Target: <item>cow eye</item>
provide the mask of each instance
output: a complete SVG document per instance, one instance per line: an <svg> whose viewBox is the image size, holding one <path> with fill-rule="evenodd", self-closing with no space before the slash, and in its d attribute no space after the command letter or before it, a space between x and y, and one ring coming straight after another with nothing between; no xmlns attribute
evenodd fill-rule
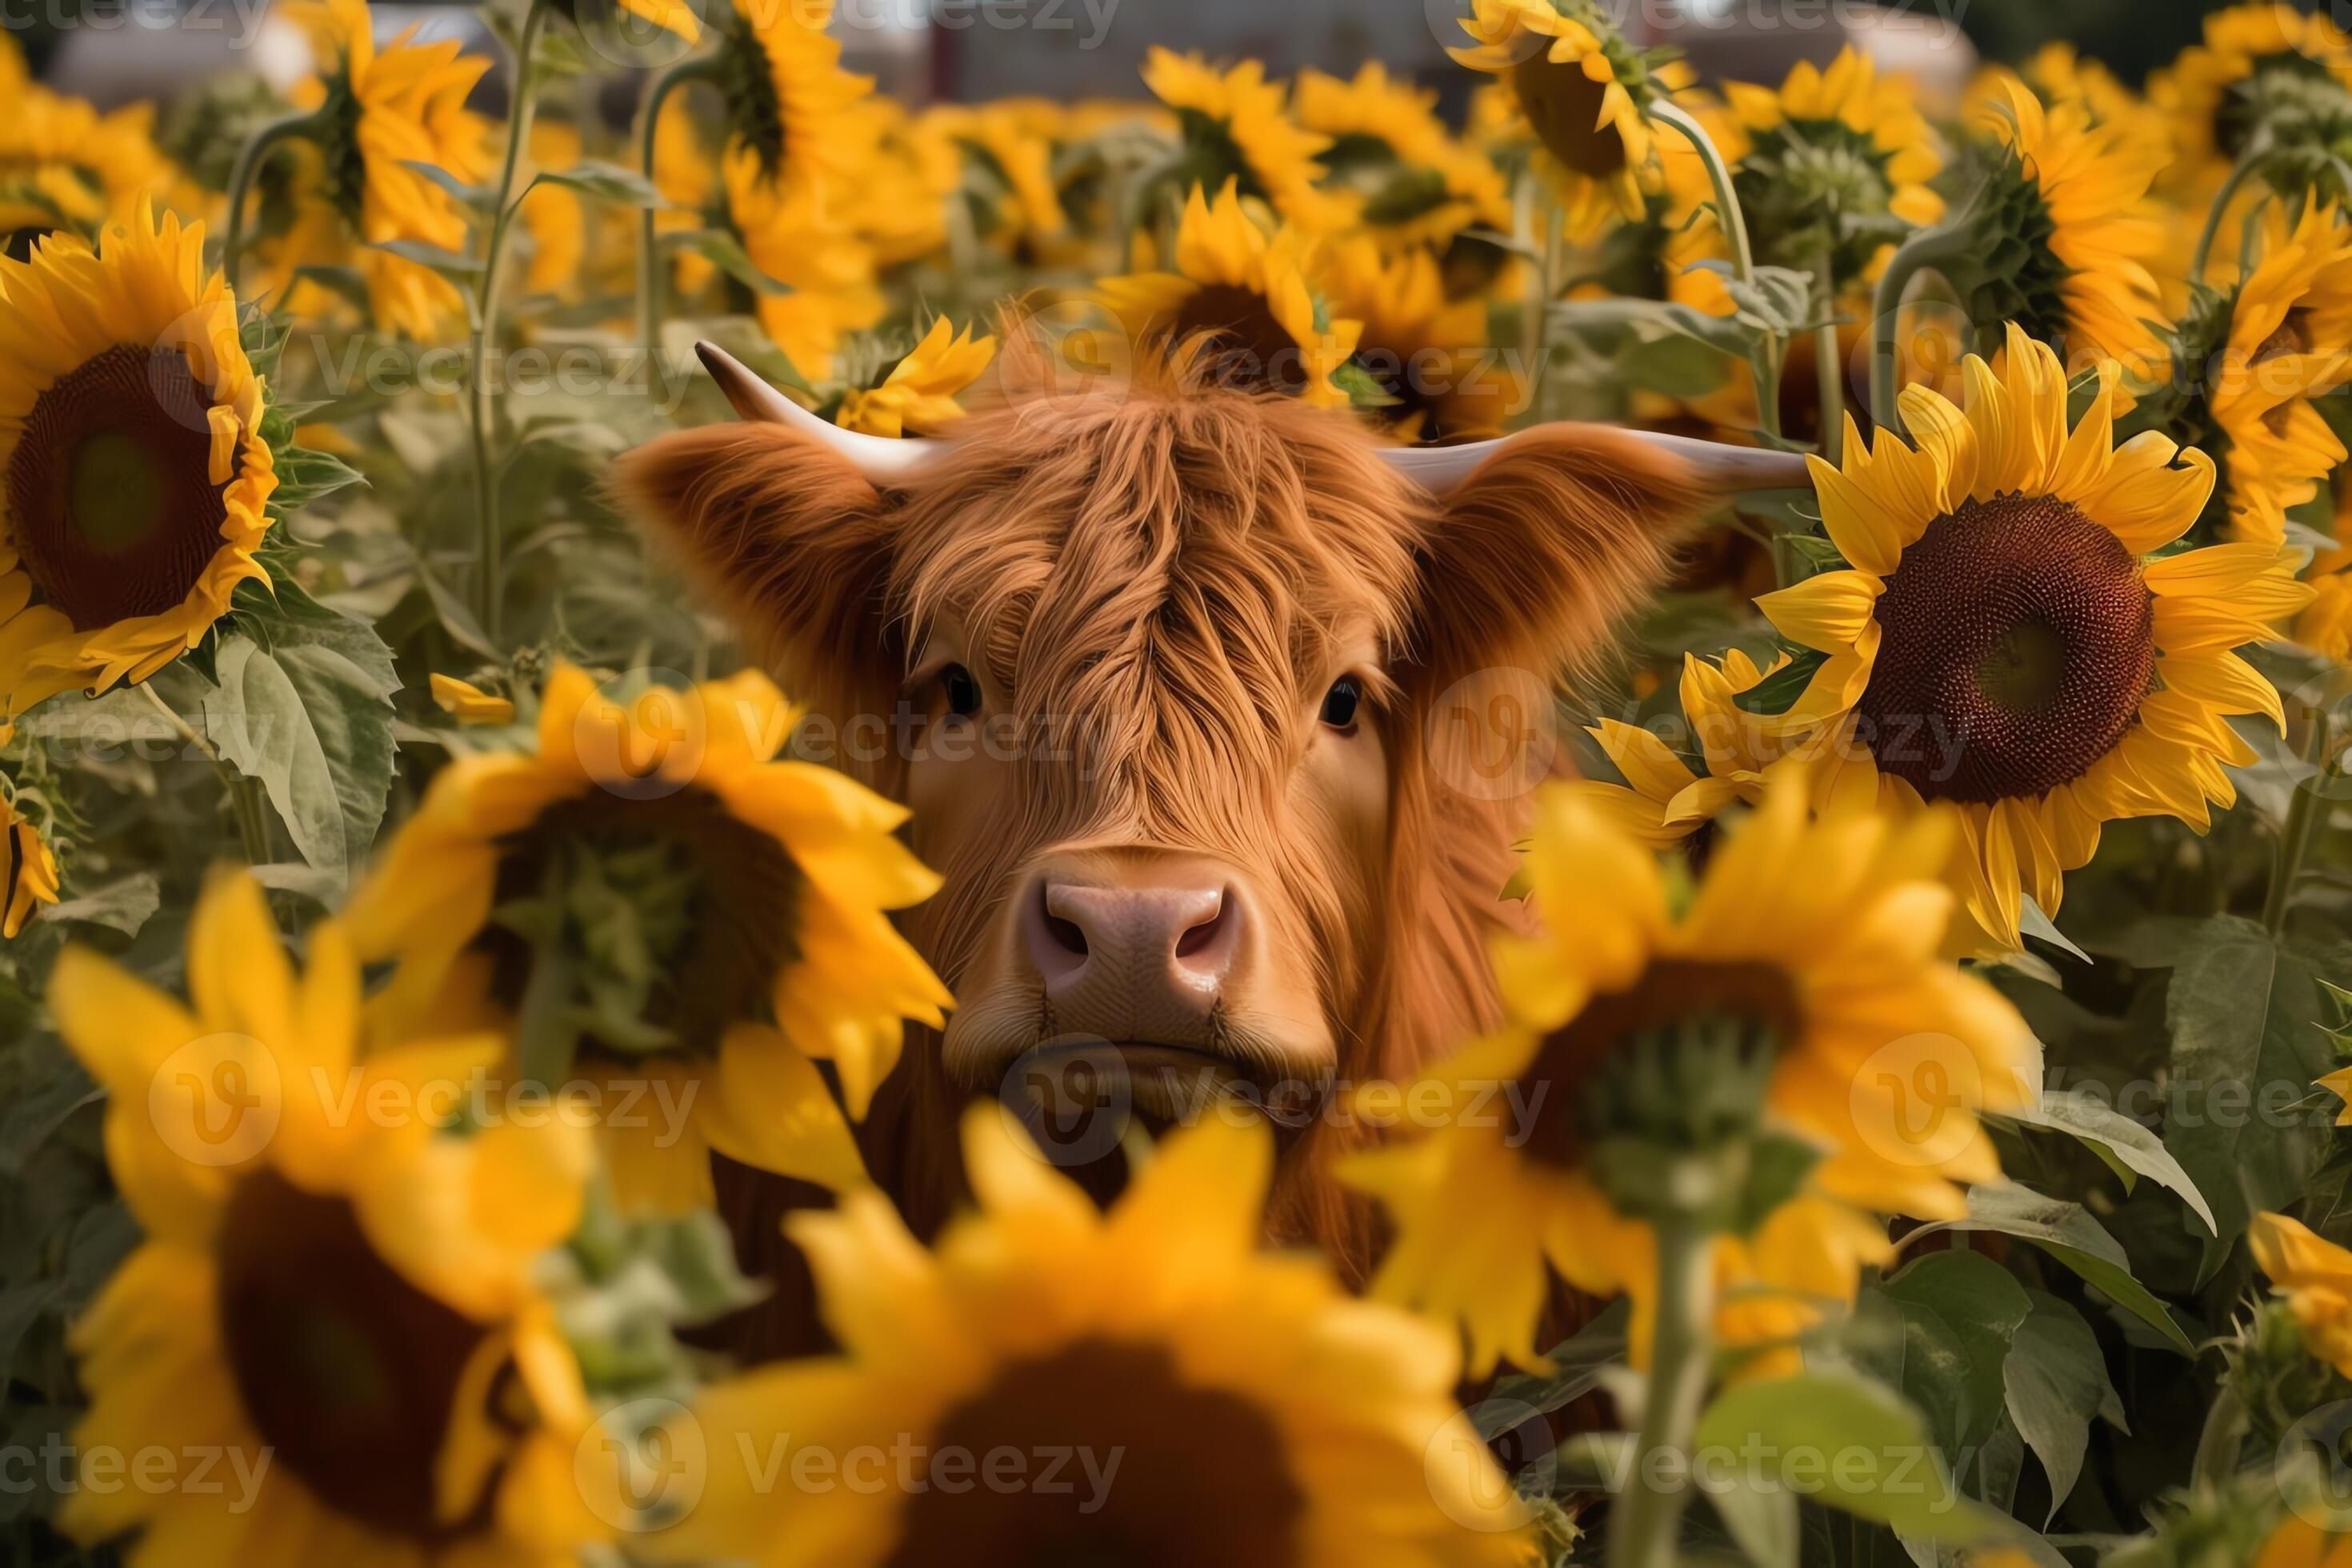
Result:
<svg viewBox="0 0 2352 1568"><path fill-rule="evenodd" d="M981 689L976 679L969 669L960 664L949 664L940 671L940 679L947 713L956 717L969 717L978 712L982 705Z"/></svg>
<svg viewBox="0 0 2352 1568"><path fill-rule="evenodd" d="M1355 724L1362 697L1361 684L1356 677L1349 676L1335 681L1324 697L1319 716L1321 722L1339 730L1351 729Z"/></svg>

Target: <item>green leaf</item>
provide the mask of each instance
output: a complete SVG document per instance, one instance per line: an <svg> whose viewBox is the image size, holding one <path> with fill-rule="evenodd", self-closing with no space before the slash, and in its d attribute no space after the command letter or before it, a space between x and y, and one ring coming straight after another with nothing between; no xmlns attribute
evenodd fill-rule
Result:
<svg viewBox="0 0 2352 1568"><path fill-rule="evenodd" d="M1709 1487L1706 1495L1731 1537L1755 1568L1800 1568L1801 1510L1795 1491L1746 1473L1735 1473L1724 1485Z"/></svg>
<svg viewBox="0 0 2352 1568"><path fill-rule="evenodd" d="M2021 898L2020 928L2022 934L2032 936L2055 946L2079 962L2090 963L2090 956L2062 932L2031 896Z"/></svg>
<svg viewBox="0 0 2352 1568"><path fill-rule="evenodd" d="M1715 1456L1739 1456L1750 1484L1782 1486L1833 1508L1930 1540L1966 1541L1980 1534L1984 1523L1965 1510L1919 1413L1884 1385L1851 1373L1823 1371L1735 1386L1702 1415L1693 1439L1693 1451L1719 1471Z"/></svg>
<svg viewBox="0 0 2352 1568"><path fill-rule="evenodd" d="M2160 1139L2152 1131L2087 1090L2044 1090L2038 1106L2002 1113L2002 1120L2068 1133L2093 1148L2128 1181L2134 1175L2144 1175L2179 1194L2211 1233L2218 1230L2212 1212L2200 1188Z"/></svg>
<svg viewBox="0 0 2352 1568"><path fill-rule="evenodd" d="M2181 948L2167 991L2167 1017L2172 1037L2165 1142L2210 1201L2219 1224L2206 1258L2208 1274L2255 1211L2285 1208L2298 1200L2324 1150L2326 1117L2295 1110L2315 1079L2336 1066L2321 1021L2333 1016L2321 985L2322 967L2298 945L2282 942L2252 920L2223 914L2206 921Z"/></svg>
<svg viewBox="0 0 2352 1568"><path fill-rule="evenodd" d="M734 236L722 229L702 228L666 237L667 242L697 252L756 293L773 296L792 293L791 289L757 267Z"/></svg>
<svg viewBox="0 0 2352 1568"><path fill-rule="evenodd" d="M494 204L494 193L485 187L466 183L440 165L421 160L403 160L404 166L426 178L471 211L479 214L488 213Z"/></svg>
<svg viewBox="0 0 2352 1568"><path fill-rule="evenodd" d="M151 872L141 872L86 895L60 902L44 911L43 919L49 921L70 921L104 927L133 938L160 905L159 879Z"/></svg>
<svg viewBox="0 0 2352 1568"><path fill-rule="evenodd" d="M644 209L661 209L670 205L657 189L639 174L614 163L590 160L563 171L541 172L531 182L533 187L542 184L562 186L605 202Z"/></svg>
<svg viewBox="0 0 2352 1568"><path fill-rule="evenodd" d="M2044 1528L2072 1491L2081 1473L2092 1416L2105 1413L2120 1423L2123 1413L2095 1333L2074 1308L2054 1297L2033 1291L2032 1313L2017 1331L2003 1372L2008 1412L2022 1437L2040 1460L2051 1482L2051 1503Z"/></svg>
<svg viewBox="0 0 2352 1568"><path fill-rule="evenodd" d="M430 269L467 289L481 277L483 267L482 261L418 241L393 240L373 243L373 247Z"/></svg>
<svg viewBox="0 0 2352 1568"><path fill-rule="evenodd" d="M1979 1253L1957 1250L1923 1256L1884 1282L1879 1291L1901 1314L1904 1328L1899 1371L1889 1378L1927 1416L1948 1456L1966 1457L1981 1450L2000 1425L2004 1403L2001 1370L2015 1331L2032 1307L2023 1287L2008 1271Z"/></svg>
<svg viewBox="0 0 2352 1568"><path fill-rule="evenodd" d="M1905 1238L1906 1243L1943 1231L1990 1231L2026 1240L2059 1261L2117 1305L2154 1329L2184 1357L2194 1353L2193 1344L2159 1300L2135 1278L2123 1247L2079 1205L2045 1196L2016 1184L1981 1184L1969 1191L1968 1217L1923 1226Z"/></svg>
<svg viewBox="0 0 2352 1568"><path fill-rule="evenodd" d="M1472 1413L1482 1437L1489 1440L1524 1420L1529 1411L1539 1415L1561 1408L1598 1386L1601 1369L1623 1361L1627 1351L1628 1304L1622 1298L1548 1353L1550 1370L1541 1373L1514 1374L1496 1379L1486 1400Z"/></svg>

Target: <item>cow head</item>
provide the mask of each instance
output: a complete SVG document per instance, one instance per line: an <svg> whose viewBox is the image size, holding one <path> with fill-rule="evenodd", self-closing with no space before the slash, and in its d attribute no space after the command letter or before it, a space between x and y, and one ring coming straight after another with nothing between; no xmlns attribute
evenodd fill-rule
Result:
<svg viewBox="0 0 2352 1568"><path fill-rule="evenodd" d="M947 883L907 924L959 1002L943 1037L913 1043L896 1099L949 1160L954 1105L1065 1054L1124 1078L1139 1109L1166 1114L1211 1089L1297 1089L1405 1070L1492 1021L1483 954L1524 795L1452 786L1442 697L1493 670L1516 670L1541 705L1551 676L1603 652L1614 625L1658 580L1681 527L1733 488L1803 482L1801 459L1585 426L1550 426L1482 447L1395 452L1344 416L1203 384L1020 399L967 419L952 442L872 441L815 421L714 349L704 356L746 422L669 434L625 459L622 486L873 784L911 805L913 846ZM1296 1228L1331 1242L1338 1198L1307 1178L1277 1190Z"/></svg>

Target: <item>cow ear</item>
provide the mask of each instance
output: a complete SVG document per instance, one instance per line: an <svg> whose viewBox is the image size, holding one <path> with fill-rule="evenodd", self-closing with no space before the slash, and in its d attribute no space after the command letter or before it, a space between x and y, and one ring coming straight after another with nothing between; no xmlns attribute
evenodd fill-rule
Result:
<svg viewBox="0 0 2352 1568"><path fill-rule="evenodd" d="M897 683L899 663L887 647L884 601L894 530L877 491L848 461L806 436L774 423L730 423L667 433L625 454L616 466L615 485L625 506L669 548L692 581L728 616L755 658L774 669L793 699L836 716L874 710Z"/></svg>
<svg viewBox="0 0 2352 1568"><path fill-rule="evenodd" d="M1442 500L1425 541L1415 637L1427 670L1442 687L1480 669L1524 668L1543 679L1586 673L1605 656L1622 620L1661 585L1686 529L1726 494L1716 470L1630 432L1590 424L1535 427L1511 439Z"/></svg>

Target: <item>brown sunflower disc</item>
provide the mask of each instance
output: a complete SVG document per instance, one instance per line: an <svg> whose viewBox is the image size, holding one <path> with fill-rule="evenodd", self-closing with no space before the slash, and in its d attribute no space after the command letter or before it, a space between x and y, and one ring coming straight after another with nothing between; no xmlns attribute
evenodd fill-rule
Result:
<svg viewBox="0 0 2352 1568"><path fill-rule="evenodd" d="M1608 85L1590 79L1576 64L1552 63L1542 47L1512 67L1511 80L1521 106L1541 144L1570 170L1594 179L1605 179L1625 169L1628 160L1625 143L1614 126L1597 126Z"/></svg>
<svg viewBox="0 0 2352 1568"><path fill-rule="evenodd" d="M1041 1358L1003 1369L991 1385L944 1417L928 1446L909 1459L915 1489L905 1504L893 1568L955 1563L976 1568L1117 1564L1123 1568L1276 1568L1298 1561L1305 1500L1287 1473L1281 1434L1265 1414L1238 1394L1186 1384L1162 1346L1083 1340Z"/></svg>
<svg viewBox="0 0 2352 1568"><path fill-rule="evenodd" d="M247 1415L277 1458L332 1510L380 1531L420 1541L435 1536L436 1467L463 1373L484 1334L481 1326L412 1285L375 1253L345 1198L306 1192L267 1168L242 1180L232 1196L221 1227L218 1305L225 1353Z"/></svg>
<svg viewBox="0 0 2352 1568"><path fill-rule="evenodd" d="M2152 601L2133 555L2114 534L2056 498L2005 495L1969 503L1934 522L1904 553L1875 609L1883 635L1868 686L1857 704L1858 735L1882 771L1907 780L1927 798L1980 803L2040 795L2080 777L2123 738L2152 682L2154 663Z"/></svg>
<svg viewBox="0 0 2352 1568"><path fill-rule="evenodd" d="M1198 289L1180 308L1171 337L1180 344L1205 333L1210 340L1209 355L1238 384L1266 386L1295 395L1307 385L1307 369L1300 347L1273 313L1268 300L1252 290L1234 285L1210 285Z"/></svg>
<svg viewBox="0 0 2352 1568"><path fill-rule="evenodd" d="M45 599L84 631L170 610L184 602L218 550L226 510L222 488L210 480L209 398L177 351L121 344L94 356L59 379L37 397L5 474L9 515L27 572Z"/></svg>

